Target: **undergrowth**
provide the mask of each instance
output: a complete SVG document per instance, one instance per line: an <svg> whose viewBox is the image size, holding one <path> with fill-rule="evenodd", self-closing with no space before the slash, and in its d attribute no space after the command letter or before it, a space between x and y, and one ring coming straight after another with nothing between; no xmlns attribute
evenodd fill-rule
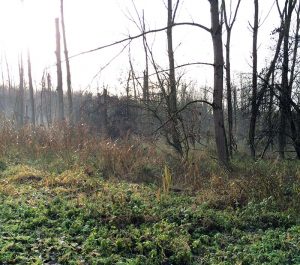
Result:
<svg viewBox="0 0 300 265"><path fill-rule="evenodd" d="M171 150L161 143L154 140L133 136L115 140L102 138L85 125L81 123L72 128L65 124L56 125L49 128L41 127L33 128L27 127L17 131L11 123L5 122L0 129L0 172L5 169L7 165L27 164L40 170L54 174L61 174L68 170L76 171L78 167L87 175L101 179L122 180L137 183L155 184L163 189L164 183L164 170L168 169L172 183L168 183L168 189L192 193L200 190L202 195L197 199L205 202L209 202L216 207L220 208L244 206L251 201L261 201L266 198L272 197L284 208L289 207L300 210L300 162L295 160L282 161L278 160L259 160L255 162L248 157L236 155L232 162L232 170L228 171L219 165L212 151L207 149L203 150L191 151L188 158L183 159L173 154Z"/></svg>
<svg viewBox="0 0 300 265"><path fill-rule="evenodd" d="M193 195L176 194L172 192L157 197L157 189L153 186L122 182L106 181L86 174L83 169L69 170L59 174L40 171L28 166L20 165L10 167L1 173L0 190L0 264L7 264L300 264L300 225L298 215L292 210L281 211L272 197L257 203L249 203L242 208L219 210L207 203L199 202L197 194Z"/></svg>
<svg viewBox="0 0 300 265"><path fill-rule="evenodd" d="M48 128L38 127L34 130L28 127L17 131L8 121L0 129L0 264L300 264L300 226L299 219L300 201L300 164L296 161L262 160L254 162L248 158L237 155L232 161L232 170L228 171L220 166L214 158L214 153L209 150L191 151L189 157L183 160L175 155L163 144L157 144L154 140L131 136L121 140L103 139L83 124L71 128L64 124Z"/></svg>

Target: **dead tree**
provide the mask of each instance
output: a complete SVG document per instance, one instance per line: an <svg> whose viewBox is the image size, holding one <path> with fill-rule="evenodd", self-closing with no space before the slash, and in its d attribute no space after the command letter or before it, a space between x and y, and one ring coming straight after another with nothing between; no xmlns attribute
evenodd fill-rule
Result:
<svg viewBox="0 0 300 265"><path fill-rule="evenodd" d="M107 136L108 134L108 96L107 89L105 88L103 88L103 101L102 118L102 131L104 136Z"/></svg>
<svg viewBox="0 0 300 265"><path fill-rule="evenodd" d="M232 14L230 9L230 11L229 18L228 16L226 8L225 0L222 0L223 9L224 15L224 19L226 30L226 42L225 46L226 50L226 78L227 96L227 100L228 122L228 139L229 155L232 156L233 152L234 143L233 128L233 112L232 95L231 74L230 48L231 40L231 35L233 26L236 20L237 14L240 4L241 0L238 0L232 19L231 18ZM230 7L231 5L231 0L230 2Z"/></svg>
<svg viewBox="0 0 300 265"><path fill-rule="evenodd" d="M279 151L279 155L281 159L284 159L285 154L286 138L286 130L288 119L287 121L290 111L291 107L288 98L292 97L291 96L292 88L289 84L289 61L290 41L289 43L290 35L290 30L292 15L296 4L296 0L286 0L286 5L287 7L281 15L285 23L284 23L282 31L283 31L283 54L281 86L280 113L280 119L278 139Z"/></svg>
<svg viewBox="0 0 300 265"><path fill-rule="evenodd" d="M24 125L24 71L22 55L21 54L19 61L19 89L18 94L16 100L16 119L18 128L22 128Z"/></svg>
<svg viewBox="0 0 300 265"><path fill-rule="evenodd" d="M6 68L7 72L8 84L8 88L9 98L10 104L12 100L12 80L10 75L10 71L8 63L7 56L5 55Z"/></svg>
<svg viewBox="0 0 300 265"><path fill-rule="evenodd" d="M297 74L295 70L298 54L299 41L300 41L299 37L300 23L300 1L298 4L296 15L296 27L294 37L294 45L292 55L292 59L289 84L290 89L292 89L295 82L295 79ZM289 112L291 132L293 143L297 156L298 159L300 159L300 111L299 111L293 106L295 110L294 116L292 111ZM299 95L298 97L298 106L299 104ZM292 102L291 105L293 105Z"/></svg>
<svg viewBox="0 0 300 265"><path fill-rule="evenodd" d="M58 121L63 121L64 119L64 108L63 89L62 76L61 57L61 52L60 39L59 20L58 18L55 19L56 31L56 51L57 71L57 83L58 103Z"/></svg>
<svg viewBox="0 0 300 265"><path fill-rule="evenodd" d="M51 76L48 72L47 74L47 96L48 94L47 99L47 121L49 127L51 123L52 125L52 87Z"/></svg>
<svg viewBox="0 0 300 265"><path fill-rule="evenodd" d="M214 79L213 102L213 110L215 133L215 137L218 156L219 160L225 165L228 166L229 162L229 156L224 123L223 104L223 69L224 65L223 56L222 28L222 21L220 21L219 2L218 0L209 0L211 9L211 35L213 44L214 60Z"/></svg>
<svg viewBox="0 0 300 265"><path fill-rule="evenodd" d="M64 18L64 7L63 0L61 0L61 21L63 37L64 51L66 65L67 85L67 90L68 106L68 110L69 120L70 124L73 124L74 117L73 116L73 106L72 93L71 76L69 59L67 45L66 34Z"/></svg>
<svg viewBox="0 0 300 265"><path fill-rule="evenodd" d="M168 19L167 26L168 24L167 33L168 52L169 66L169 91L167 101L168 111L171 119L170 123L171 127L171 134L173 146L180 155L184 155L183 150L181 143L180 137L180 133L178 128L178 124L177 101L177 92L175 72L174 54L173 47L173 26L176 10L176 8L173 16L173 11L172 0L168 0ZM178 0L176 5L178 7Z"/></svg>
<svg viewBox="0 0 300 265"><path fill-rule="evenodd" d="M249 130L249 141L251 154L254 159L255 157L256 150L255 145L256 124L260 106L267 90L269 87L270 80L272 75L275 70L276 65L280 52L283 40L284 34L283 30L285 21L281 15L281 22L279 28L275 31L279 33L273 58L270 63L269 67L264 75L260 90L258 92L257 85L257 79L258 75L257 72L257 68L253 69L252 82L253 90L252 94L251 107L250 121ZM288 5L285 5L283 11L284 13ZM256 53L256 49L253 48L254 56ZM252 65L257 67L257 61ZM257 1L259 0L254 0Z"/></svg>
<svg viewBox="0 0 300 265"><path fill-rule="evenodd" d="M252 27L253 34L252 45L252 87L251 108L251 117L249 129L249 143L251 155L254 159L256 155L255 142L255 136L256 120L258 113L258 108L256 107L257 101L257 87L258 89L257 82L257 44L258 38L259 20L258 16L259 11L259 7L258 0L254 0L254 23Z"/></svg>
<svg viewBox="0 0 300 265"><path fill-rule="evenodd" d="M35 126L36 117L35 110L34 93L33 89L32 74L31 67L31 63L30 54L28 50L28 72L29 90L30 97L31 115L31 124L32 124L34 128Z"/></svg>
<svg viewBox="0 0 300 265"><path fill-rule="evenodd" d="M3 108L3 112L5 115L6 111L6 95L5 91L6 93L5 80L4 73L4 69L3 66L1 70L2 84L2 98L1 107ZM3 62L2 61L2 56L1 59L1 66Z"/></svg>
<svg viewBox="0 0 300 265"><path fill-rule="evenodd" d="M149 65L148 58L147 41L145 33L143 36L143 45L145 56L145 69L143 73L143 99L147 104L149 100ZM142 23L142 31L145 32L146 30L145 23L144 12L143 10Z"/></svg>

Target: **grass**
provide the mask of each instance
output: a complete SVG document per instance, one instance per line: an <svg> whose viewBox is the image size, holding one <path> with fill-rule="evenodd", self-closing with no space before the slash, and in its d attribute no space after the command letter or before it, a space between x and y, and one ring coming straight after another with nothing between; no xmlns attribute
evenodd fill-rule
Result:
<svg viewBox="0 0 300 265"><path fill-rule="evenodd" d="M211 150L192 151L187 159L183 160L175 155L165 146L149 139L130 137L120 140L103 139L94 134L83 124L71 129L64 124L54 126L48 129L43 128L15 130L12 124L6 123L0 127L0 264L166 264L300 264L300 163L295 161L261 160L254 162L243 155L236 155L232 162L232 171L227 171L218 164Z"/></svg>
<svg viewBox="0 0 300 265"><path fill-rule="evenodd" d="M230 207L221 210L201 201L201 194L190 195L173 193L163 194L158 199L156 186L103 180L86 174L84 170L79 168L66 171L60 174L41 171L26 165L10 166L2 171L0 182L0 264L7 264L300 264L300 223L297 213L291 210L281 211L271 197L258 203L249 203L243 207L235 209Z"/></svg>

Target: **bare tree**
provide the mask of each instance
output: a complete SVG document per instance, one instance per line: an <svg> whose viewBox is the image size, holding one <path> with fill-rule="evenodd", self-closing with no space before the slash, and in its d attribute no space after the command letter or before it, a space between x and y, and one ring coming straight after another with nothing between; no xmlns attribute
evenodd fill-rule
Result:
<svg viewBox="0 0 300 265"><path fill-rule="evenodd" d="M149 100L149 66L148 57L147 42L146 35L143 35L143 45L145 56L145 69L143 73L143 100L146 102L150 101ZM142 31L144 32L146 31L145 22L144 12L143 10L142 23Z"/></svg>
<svg viewBox="0 0 300 265"><path fill-rule="evenodd" d="M48 127L51 123L52 125L52 87L51 76L48 72L47 75L47 103L46 108L47 106L47 119Z"/></svg>
<svg viewBox="0 0 300 265"><path fill-rule="evenodd" d="M229 143L228 141L229 153L231 157L233 153L234 140L233 133L233 116L232 95L231 74L230 48L231 40L231 35L233 26L236 20L237 14L241 1L242 0L238 0L234 13L233 18L232 15L232 10L230 10L229 17L228 16L226 8L225 0L222 0L223 9L224 15L224 19L226 30L226 45L225 43L226 51L226 78L227 96L227 100L228 122L228 135ZM232 4L232 0L230 0L230 8Z"/></svg>
<svg viewBox="0 0 300 265"><path fill-rule="evenodd" d="M183 151L180 138L180 133L178 127L177 99L177 92L175 72L174 54L173 47L173 25L179 0L177 2L175 10L173 15L172 0L168 0L168 19L167 26L168 24L167 33L168 52L169 66L169 94L167 100L168 109L171 120L170 125L171 123L171 131L173 146L177 150L179 154L183 155Z"/></svg>
<svg viewBox="0 0 300 265"><path fill-rule="evenodd" d="M290 103L288 99L291 97L292 88L289 84L289 62L290 40L289 42L290 36L290 30L292 15L296 4L296 0L286 0L286 4L287 8L284 9L283 13L281 13L285 23L284 23L282 31L283 31L283 54L282 71L281 88L280 111L280 119L278 139L279 148L279 152L280 158L284 159L285 153L286 139L286 135L287 119L290 112Z"/></svg>
<svg viewBox="0 0 300 265"><path fill-rule="evenodd" d="M221 162L228 167L229 161L229 157L226 136L225 128L224 123L223 104L223 69L224 65L223 54L222 29L222 21L220 21L219 2L218 0L209 0L211 8L211 35L213 44L214 58L214 80L213 103L213 111L215 131L215 137L217 149L218 157Z"/></svg>
<svg viewBox="0 0 300 265"><path fill-rule="evenodd" d="M12 80L10 75L10 71L7 58L6 54L5 54L6 70L7 70L8 86L9 98L11 102L12 90Z"/></svg>
<svg viewBox="0 0 300 265"><path fill-rule="evenodd" d="M64 119L64 108L63 89L62 76L61 57L61 52L60 39L59 20L58 18L55 19L56 31L56 50L57 70L57 83L58 103L58 119L59 121L63 121Z"/></svg>
<svg viewBox="0 0 300 265"><path fill-rule="evenodd" d="M270 84L270 80L275 70L276 65L280 52L283 40L284 34L283 28L285 23L284 19L282 15L280 15L281 22L279 28L275 31L279 33L279 34L275 49L274 55L267 70L263 77L259 77L263 80L260 90L258 92L257 81L258 74L257 71L257 39L255 42L255 35L253 42L253 57L256 56L256 60L253 61L252 87L253 91L252 93L251 108L250 120L249 131L249 141L251 153L252 157L255 158L255 142L256 124L260 106L267 90ZM282 12L280 10L280 14L286 10L287 6L287 0ZM257 22L258 20L258 5L255 14L257 11ZM254 0L255 5L259 3ZM257 29L259 26L257 23Z"/></svg>
<svg viewBox="0 0 300 265"><path fill-rule="evenodd" d="M250 122L249 131L249 142L251 155L254 159L256 155L255 152L256 152L255 147L255 136L256 118L258 114L258 108L256 107L257 99L257 44L258 38L259 20L258 15L259 17L259 5L258 0L254 0L254 23L252 29L253 33L252 46L252 87L251 108L251 113L252 113Z"/></svg>
<svg viewBox="0 0 300 265"><path fill-rule="evenodd" d="M299 2L297 7L296 18L296 27L294 37L294 44L292 56L292 63L290 73L290 74L289 86L291 90L295 81L296 75L297 75L295 71L297 59L298 57L298 52L300 37L299 39L300 21L300 2ZM294 114L290 111L289 115L290 117L291 125L290 123L291 130L291 134L293 142L294 147L297 155L297 158L300 159L300 109L295 107L292 103L290 103L294 108ZM298 106L300 101L298 96ZM299 74L299 69L298 72Z"/></svg>
<svg viewBox="0 0 300 265"><path fill-rule="evenodd" d="M19 59L19 89L18 94L16 100L16 117L18 129L24 126L24 71L22 54Z"/></svg>
<svg viewBox="0 0 300 265"><path fill-rule="evenodd" d="M36 121L35 108L34 96L33 85L32 78L31 63L30 54L28 50L28 72L29 90L30 97L31 115L31 122L34 127L35 127L35 119Z"/></svg>
<svg viewBox="0 0 300 265"><path fill-rule="evenodd" d="M67 89L68 105L68 110L69 120L70 124L73 124L73 118L74 120L73 113L73 106L72 93L71 76L69 59L67 45L66 34L64 18L64 2L65 1L61 0L61 21L63 37L64 48L64 52L66 65L67 85Z"/></svg>

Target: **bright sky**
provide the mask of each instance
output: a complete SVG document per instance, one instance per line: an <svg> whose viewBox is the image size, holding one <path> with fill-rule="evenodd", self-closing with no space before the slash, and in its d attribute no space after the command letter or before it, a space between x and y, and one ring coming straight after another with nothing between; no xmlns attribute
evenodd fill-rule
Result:
<svg viewBox="0 0 300 265"><path fill-rule="evenodd" d="M140 33L134 23L130 21L130 17L137 21L137 16L133 6L132 1L136 4L137 11L141 14L144 8L145 16L148 30L166 26L166 0L65 0L65 19L69 56L97 47ZM30 49L34 79L38 87L44 68L50 66L50 71L55 81L55 52L55 37L54 18L59 16L60 6L60 0L0 0L0 47L2 68L6 71L5 60L6 56L16 83L18 83L17 71L18 63L18 56L23 50L24 56ZM71 60L72 81L74 90L87 89L94 92L97 86L107 85L114 94L117 86L121 92L128 74L129 65L128 60L128 48L102 71L99 70L123 49L124 44L78 57ZM194 62L212 62L212 49L210 35L206 32L197 28L184 26L174 29L175 60L177 65ZM252 34L249 28L248 21L253 21L253 0L242 0L239 14L233 30L232 49L232 67L234 71L251 72L251 40ZM208 0L181 0L176 21L180 22L189 21L194 21L210 27L210 12ZM272 44L270 33L278 24L277 11L274 5L270 14L261 27L259 38L259 53L263 55L260 59L260 65L264 67L265 59L269 53L269 48ZM148 37L148 41L152 45L155 58L162 68L168 68L167 61L166 33L162 32ZM208 66L194 66L184 68L186 80L196 80L199 85L211 85L212 75L212 69ZM144 64L144 58L142 40L134 40L131 46L131 55L134 67L137 75L142 75ZM261 9L260 14L261 22L265 19L275 0L260 1ZM234 7L236 0L232 0ZM229 0L226 0L229 9Z"/></svg>

